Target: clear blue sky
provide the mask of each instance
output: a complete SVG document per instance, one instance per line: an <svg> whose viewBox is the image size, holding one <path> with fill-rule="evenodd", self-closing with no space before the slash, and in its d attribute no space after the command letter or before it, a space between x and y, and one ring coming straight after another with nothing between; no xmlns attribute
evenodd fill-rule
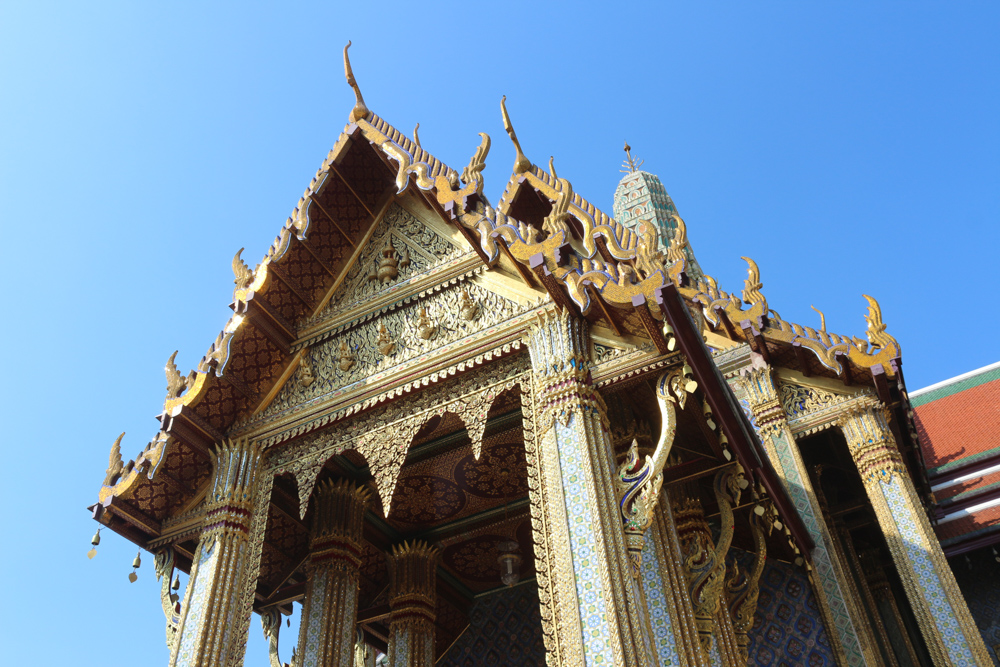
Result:
<svg viewBox="0 0 1000 667"><path fill-rule="evenodd" d="M503 93L528 158L546 165L549 155L578 192L609 213L625 139L662 179L686 221L699 262L725 289L739 289L746 270L741 254L758 260L768 302L786 319L817 326L810 303L825 311L830 331L863 334L864 292L879 298L890 332L900 340L911 390L999 360L997 197L1000 193L1000 6L995 3L745 2L619 3L507 3L495 11L480 3L313 3L163 3L4 3L0 8L0 220L7 250L0 424L4 591L0 623L9 654L37 665L164 665L167 655L151 557L145 557L137 584L126 582L134 549L108 532L94 562L84 558L95 526L83 508L95 501L111 442L125 430L124 458L133 458L156 431L165 385L162 365L176 348L182 373L196 364L227 319L232 286L231 257L242 245L251 264L261 257L345 123L354 99L342 76L341 49L352 38L354 68L369 107L407 133L419 120L422 146L459 169L469 160L482 130L493 135L485 192L496 202L514 162L497 107ZM247 665L266 665L267 657L255 617Z"/></svg>

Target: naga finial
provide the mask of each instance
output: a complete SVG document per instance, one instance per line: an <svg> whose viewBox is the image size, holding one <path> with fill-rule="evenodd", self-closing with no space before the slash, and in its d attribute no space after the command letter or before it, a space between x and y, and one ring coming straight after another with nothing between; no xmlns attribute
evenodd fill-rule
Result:
<svg viewBox="0 0 1000 667"><path fill-rule="evenodd" d="M748 305L752 305L761 302L765 300L760 290L763 286L760 280L760 274L756 262L748 257L740 257L748 263L748 277L745 281L745 286L742 294L744 302Z"/></svg>
<svg viewBox="0 0 1000 667"><path fill-rule="evenodd" d="M519 174L528 171L531 167L531 162L525 157L518 140L513 127L505 104L506 96L504 95L501 101L501 107L505 130L508 134L515 147L517 153L514 167L514 172Z"/></svg>
<svg viewBox="0 0 1000 667"><path fill-rule="evenodd" d="M868 326L866 333L867 337L873 348L884 349L888 349L894 347L898 349L898 344L894 337L886 333L887 326L883 323L881 310L880 306L874 298L868 295L863 295L869 304L868 311L865 317Z"/></svg>
<svg viewBox="0 0 1000 667"><path fill-rule="evenodd" d="M481 174L485 167L486 161L491 145L491 140L488 134L480 132L481 142L475 153L468 164L463 170L461 178L463 182L467 185L477 180L477 193L482 193L484 183Z"/></svg>
<svg viewBox="0 0 1000 667"><path fill-rule="evenodd" d="M626 168L619 170L623 173L636 173L645 161L641 159L637 164L630 152L631 148L626 140L624 147L624 151L626 152L627 158L623 163L623 167Z"/></svg>
<svg viewBox="0 0 1000 667"><path fill-rule="evenodd" d="M352 123L366 118L370 111L365 104L359 87L356 81L350 62L348 54L348 50L351 45L350 39L344 50L344 56L345 76L348 84L353 90L356 96L356 103L351 112L349 118Z"/></svg>
<svg viewBox="0 0 1000 667"><path fill-rule="evenodd" d="M554 165L554 156L550 156L549 165L549 171L554 183L559 180L558 179Z"/></svg>
<svg viewBox="0 0 1000 667"><path fill-rule="evenodd" d="M671 214L671 218L676 223L676 228L672 237L666 254L667 258L671 265L686 258L684 250L688 244L686 224L680 216L676 214Z"/></svg>
<svg viewBox="0 0 1000 667"><path fill-rule="evenodd" d="M109 464L104 482L104 486L110 486L114 484L119 474L122 470L124 466L122 461L120 444L125 434L124 431L115 441L112 446L109 457Z"/></svg>
<svg viewBox="0 0 1000 667"><path fill-rule="evenodd" d="M413 136L414 134L414 141L417 147L421 149L421 146L418 131L420 123L418 121L415 126Z"/></svg>
<svg viewBox="0 0 1000 667"><path fill-rule="evenodd" d="M232 261L232 267L234 274L234 278L235 290L239 290L246 289L253 281L254 277L254 273L242 259L241 255L245 248L241 248L235 255Z"/></svg>

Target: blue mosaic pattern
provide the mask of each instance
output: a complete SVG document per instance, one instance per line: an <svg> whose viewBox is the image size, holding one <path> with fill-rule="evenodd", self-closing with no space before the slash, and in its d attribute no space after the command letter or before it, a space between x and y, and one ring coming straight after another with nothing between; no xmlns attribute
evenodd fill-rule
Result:
<svg viewBox="0 0 1000 667"><path fill-rule="evenodd" d="M613 664L613 659L605 600L606 594L600 572L598 560L602 555L595 538L594 527L598 520L592 509L595 505L589 492L587 478L591 471L585 466L587 454L587 443L583 435L584 425L579 423L581 415L574 413L570 416L568 426L564 426L557 421L554 426L564 487L564 496L569 524L570 542L584 642L584 657L587 665Z"/></svg>
<svg viewBox="0 0 1000 667"><path fill-rule="evenodd" d="M641 571L641 577L645 595L646 605L656 651L661 667L672 667L679 664L677 656L676 641L665 593L665 583L662 577L665 567L660 561L658 552L652 538L653 528L645 534Z"/></svg>
<svg viewBox="0 0 1000 667"><path fill-rule="evenodd" d="M176 663L177 667L188 667L193 665L198 656L194 654L196 644L201 633L199 626L206 607L206 600L214 582L215 572L218 562L217 542L213 540L208 544L203 545L199 550L199 559L193 589L187 602L188 611L181 630L182 636Z"/></svg>
<svg viewBox="0 0 1000 667"><path fill-rule="evenodd" d="M832 562L826 543L803 484L802 477L791 449L795 443L790 443L785 431L782 431L772 439L785 477L785 485L791 499L816 545L811 555L818 579L822 585L829 608L848 661L851 666L862 666L866 664Z"/></svg>
<svg viewBox="0 0 1000 667"><path fill-rule="evenodd" d="M758 603L752 628L749 633L749 664L761 667L834 667L837 663L824 626L817 601L804 570L769 558L760 579ZM747 569L752 566L753 555L734 548L731 554Z"/></svg>
<svg viewBox="0 0 1000 667"><path fill-rule="evenodd" d="M903 542L911 566L920 585L920 590L927 603L952 663L957 667L975 667L976 663L971 650L941 584L939 576L929 556L929 545L907 495L900 485L900 480L894 479L890 481L880 480L879 487L888 504L891 513Z"/></svg>
<svg viewBox="0 0 1000 667"><path fill-rule="evenodd" d="M713 635L712 640L711 649L709 653L709 662L712 667L726 667L722 661L718 644L720 643L717 636Z"/></svg>
<svg viewBox="0 0 1000 667"><path fill-rule="evenodd" d="M953 558L950 563L957 582L987 647L987 651L997 665L1000 665L1000 593L1000 565L995 561L991 548L984 548L976 552Z"/></svg>
<svg viewBox="0 0 1000 667"><path fill-rule="evenodd" d="M781 430L771 440L779 461L773 461L788 493L815 545L811 555L817 579L822 587L847 663L851 667L864 667L866 662L841 589L823 533L804 485L803 478L794 454L795 442L789 438L786 430ZM732 384L732 389L759 438L759 429L744 393L738 384Z"/></svg>
<svg viewBox="0 0 1000 667"><path fill-rule="evenodd" d="M311 601L308 618L304 622L305 643L302 653L304 657L304 664L315 664L319 661L321 648L320 637L324 630L323 623L323 612L329 574L328 570L322 568L313 572L310 584L310 597Z"/></svg>
<svg viewBox="0 0 1000 667"><path fill-rule="evenodd" d="M476 600L469 613L470 626L436 664L440 667L540 667L546 663L537 590L535 583L526 583L511 589L505 589Z"/></svg>

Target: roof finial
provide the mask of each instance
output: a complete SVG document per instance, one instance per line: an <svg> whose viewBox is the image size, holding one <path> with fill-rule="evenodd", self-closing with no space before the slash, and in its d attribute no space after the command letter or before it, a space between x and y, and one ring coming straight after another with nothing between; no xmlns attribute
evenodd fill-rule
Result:
<svg viewBox="0 0 1000 667"><path fill-rule="evenodd" d="M504 95L501 101L501 107L504 124L504 128L510 137L515 147L517 155L514 166L514 172L519 174L528 171L531 167L531 163L525 156L522 150L510 120L505 104L506 96Z"/></svg>
<svg viewBox="0 0 1000 667"><path fill-rule="evenodd" d="M419 148L421 147L418 132L419 126L419 122L415 124L414 133L414 141L417 147Z"/></svg>
<svg viewBox="0 0 1000 667"><path fill-rule="evenodd" d="M623 173L636 173L645 161L643 159L636 163L630 152L631 148L626 140L624 147L624 149L627 155L627 160L622 163L625 169L619 170Z"/></svg>
<svg viewBox="0 0 1000 667"><path fill-rule="evenodd" d="M356 96L356 103L351 112L349 118L352 123L366 118L369 113L369 111L364 101L359 87L354 76L352 68L349 60L348 49L351 45L350 40L344 49L344 58L345 74L348 85L352 88Z"/></svg>

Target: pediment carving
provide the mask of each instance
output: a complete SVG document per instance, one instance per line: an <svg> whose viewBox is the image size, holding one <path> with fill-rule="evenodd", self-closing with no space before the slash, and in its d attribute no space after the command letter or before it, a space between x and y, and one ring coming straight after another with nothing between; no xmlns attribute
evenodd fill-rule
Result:
<svg viewBox="0 0 1000 667"><path fill-rule="evenodd" d="M343 283L323 310L306 325L313 326L334 318L340 313L357 307L448 260L455 258L468 251L433 230L399 204L392 203L376 226L364 250L348 271Z"/></svg>

